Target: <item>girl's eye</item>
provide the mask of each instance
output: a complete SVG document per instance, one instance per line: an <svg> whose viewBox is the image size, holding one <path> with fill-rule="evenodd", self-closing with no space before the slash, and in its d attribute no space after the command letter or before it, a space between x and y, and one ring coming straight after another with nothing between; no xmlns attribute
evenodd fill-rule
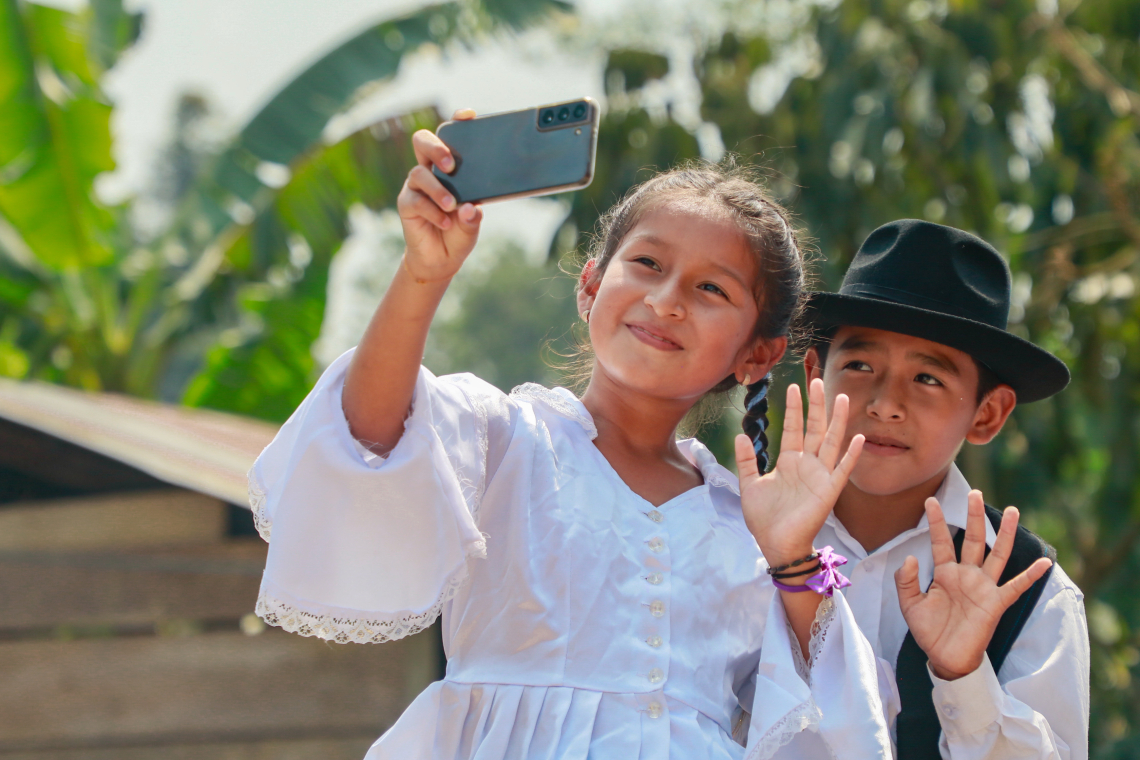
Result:
<svg viewBox="0 0 1140 760"><path fill-rule="evenodd" d="M724 291L713 283L704 283L698 286L699 289L704 289L708 292L719 295L727 299L728 297Z"/></svg>
<svg viewBox="0 0 1140 760"><path fill-rule="evenodd" d="M633 259L634 262L643 264L651 268L656 270L660 270L659 265L652 259L645 256L641 256Z"/></svg>
<svg viewBox="0 0 1140 760"><path fill-rule="evenodd" d="M872 368L867 363L857 360L853 360L844 365L844 369L850 369L862 372L871 372Z"/></svg>
<svg viewBox="0 0 1140 760"><path fill-rule="evenodd" d="M928 374L923 373L916 376L915 379L918 383L934 386L941 386L942 384L938 379Z"/></svg>

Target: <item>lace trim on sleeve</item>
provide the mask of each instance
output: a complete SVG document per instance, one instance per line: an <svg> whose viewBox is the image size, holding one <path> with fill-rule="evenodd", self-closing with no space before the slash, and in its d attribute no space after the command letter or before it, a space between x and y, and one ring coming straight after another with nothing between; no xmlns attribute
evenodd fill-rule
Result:
<svg viewBox="0 0 1140 760"><path fill-rule="evenodd" d="M815 617L810 628L809 651L806 661L800 647L795 643L797 639L790 622L786 621L789 637L793 644L791 648L794 665L797 673L810 688L812 681L812 672L819 656L831 625L836 615L837 608L833 599L825 596L817 609Z"/></svg>
<svg viewBox="0 0 1140 760"><path fill-rule="evenodd" d="M275 598L261 590L254 610L267 624L279 627L288 632L341 644L355 643L362 644L394 641L420 632L431 625L440 615L444 605L453 598L469 577L465 571L459 573L449 581L431 608L421 613L395 613L391 615L376 614L372 617L353 617L348 611L321 613L303 610L297 606Z"/></svg>
<svg viewBox="0 0 1140 760"><path fill-rule="evenodd" d="M271 522L267 511L265 490L261 486L252 466L247 474L248 499L255 527L260 537L266 542L270 542Z"/></svg>
<svg viewBox="0 0 1140 760"><path fill-rule="evenodd" d="M747 755L746 760L768 760L782 747L786 745L800 732L807 729L817 730L823 715L814 700L810 699L796 707L772 726Z"/></svg>

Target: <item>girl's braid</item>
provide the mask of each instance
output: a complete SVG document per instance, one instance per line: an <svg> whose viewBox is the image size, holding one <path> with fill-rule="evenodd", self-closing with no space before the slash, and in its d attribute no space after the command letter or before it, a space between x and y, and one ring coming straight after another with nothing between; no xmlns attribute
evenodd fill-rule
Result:
<svg viewBox="0 0 1140 760"><path fill-rule="evenodd" d="M766 474L770 465L770 456L767 450L768 442L766 430L770 424L767 417L768 407L768 393L771 382L771 374L767 374L759 381L747 386L744 400L745 412L742 423L742 428L752 441L760 475Z"/></svg>

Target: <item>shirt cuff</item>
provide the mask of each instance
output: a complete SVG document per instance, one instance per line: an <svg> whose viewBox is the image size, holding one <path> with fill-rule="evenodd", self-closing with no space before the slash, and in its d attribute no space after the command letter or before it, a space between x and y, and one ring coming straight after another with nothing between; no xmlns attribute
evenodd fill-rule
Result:
<svg viewBox="0 0 1140 760"><path fill-rule="evenodd" d="M950 736L963 737L980 732L1000 719L1004 694L988 656L984 654L982 663L974 672L952 681L946 681L936 677L928 662L927 666L933 685L933 701L944 731Z"/></svg>

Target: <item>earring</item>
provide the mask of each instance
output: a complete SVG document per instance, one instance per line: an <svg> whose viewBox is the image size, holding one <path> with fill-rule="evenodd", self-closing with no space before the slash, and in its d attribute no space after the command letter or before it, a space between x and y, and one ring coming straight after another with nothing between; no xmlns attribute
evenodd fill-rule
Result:
<svg viewBox="0 0 1140 760"><path fill-rule="evenodd" d="M742 383L745 387L749 386L751 383L751 379L750 374L746 374Z"/></svg>
<svg viewBox="0 0 1140 760"><path fill-rule="evenodd" d="M590 309L585 309L582 314L582 318L584 322L589 323Z"/></svg>

